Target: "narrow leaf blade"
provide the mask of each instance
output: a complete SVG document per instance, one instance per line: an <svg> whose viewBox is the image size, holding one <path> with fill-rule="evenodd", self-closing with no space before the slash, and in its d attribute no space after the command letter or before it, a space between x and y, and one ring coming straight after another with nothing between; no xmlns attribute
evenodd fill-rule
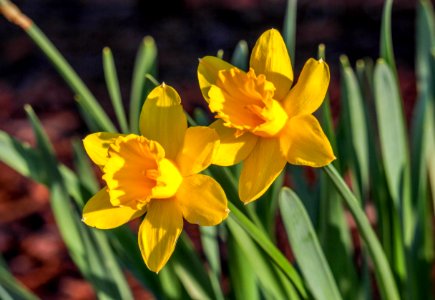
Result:
<svg viewBox="0 0 435 300"><path fill-rule="evenodd" d="M327 262L322 251L315 232L313 228L309 217L302 203L299 198L294 192L287 188L282 188L280 195L279 205L288 237L294 254L304 277L314 297L319 300L324 299L342 299Z"/></svg>
<svg viewBox="0 0 435 300"><path fill-rule="evenodd" d="M110 48L107 47L103 49L103 66L106 83L109 94L118 122L123 133L127 133L128 129L127 122L122 100L118 78L115 65L114 59Z"/></svg>
<svg viewBox="0 0 435 300"><path fill-rule="evenodd" d="M136 58L133 74L130 99L130 131L134 133L139 133L139 117L142 105L145 99L145 77L147 73L155 77L156 75L157 48L152 37L147 36L143 40L139 48Z"/></svg>

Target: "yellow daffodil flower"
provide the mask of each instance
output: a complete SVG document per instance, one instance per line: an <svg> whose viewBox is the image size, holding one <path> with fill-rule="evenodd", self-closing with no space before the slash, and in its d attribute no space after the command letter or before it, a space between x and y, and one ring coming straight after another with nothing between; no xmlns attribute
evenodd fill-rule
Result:
<svg viewBox="0 0 435 300"><path fill-rule="evenodd" d="M91 160L100 167L103 173L103 178L107 185L88 201L83 210L83 220L87 225L102 229L115 228L145 214L139 229L138 240L143 259L150 270L157 272L165 265L174 250L176 242L183 228L183 218L191 223L207 226L217 225L228 216L227 199L221 186L209 176L198 174L209 166L219 144L218 136L213 129L206 127L187 127L186 117L183 111L178 93L170 86L163 84L154 89L149 95L142 108L140 119L141 136L133 134L129 135L101 132L88 135L84 140L84 147Z"/></svg>
<svg viewBox="0 0 435 300"><path fill-rule="evenodd" d="M330 76L328 65L322 60L309 59L305 64L297 82L293 85L293 72L290 59L284 42L278 30L271 29L262 34L257 41L251 54L249 71L245 72L230 64L216 57L207 56L201 59L198 68L198 78L201 91L211 110L218 120L211 125L220 136L220 147L213 161L214 164L225 166L233 165L243 161L239 184L239 196L243 202L248 203L259 198L268 188L285 167L286 163L316 167L325 166L335 159L331 146L319 123L312 113L317 110L323 101L329 84Z"/></svg>

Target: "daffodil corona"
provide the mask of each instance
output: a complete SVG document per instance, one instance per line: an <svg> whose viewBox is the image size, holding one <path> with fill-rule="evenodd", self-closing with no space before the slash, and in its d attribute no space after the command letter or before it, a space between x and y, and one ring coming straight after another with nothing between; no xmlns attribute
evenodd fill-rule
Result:
<svg viewBox="0 0 435 300"><path fill-rule="evenodd" d="M203 95L218 120L211 125L220 136L220 147L213 160L214 164L225 166L233 165L243 161L242 169L239 181L239 195L241 200L246 203L256 200L264 193L282 171L287 163L317 167L325 166L335 159L332 149L316 118L312 114L322 103L328 87L330 78L328 65L322 60L309 59L305 64L297 83L293 85L293 73L290 59L284 42L278 30L271 29L262 34L257 41L251 54L249 71L246 72L216 57L207 56L201 59L198 68L198 80Z"/></svg>
<svg viewBox="0 0 435 300"><path fill-rule="evenodd" d="M149 95L143 106L140 119L140 130L142 135L131 134L127 135L102 132L89 135L84 139L84 145L88 155L102 170L103 178L107 185L88 201L83 210L83 220L87 225L103 229L115 228L145 214L139 229L138 240L143 259L150 270L157 272L164 266L170 257L183 227L183 218L191 223L207 226L217 225L228 216L227 200L224 192L219 184L209 176L198 174L209 166L219 144L219 139L214 129L203 127L187 127L187 122L178 93L170 86L163 84L154 89Z"/></svg>

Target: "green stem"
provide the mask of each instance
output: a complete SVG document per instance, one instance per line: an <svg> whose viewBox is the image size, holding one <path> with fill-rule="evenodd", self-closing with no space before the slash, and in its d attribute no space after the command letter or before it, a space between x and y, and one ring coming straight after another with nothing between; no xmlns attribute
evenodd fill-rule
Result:
<svg viewBox="0 0 435 300"><path fill-rule="evenodd" d="M386 257L380 243L356 197L352 193L347 186L333 165L329 165L323 168L323 169L333 183L347 205L357 225L360 235L363 240L374 265L375 273L378 281L379 289L382 295L383 299L393 300L400 299L394 278Z"/></svg>
<svg viewBox="0 0 435 300"><path fill-rule="evenodd" d="M245 230L258 244L270 257L276 264L288 277L294 285L300 294L305 298L307 298L307 293L301 279L299 275L283 254L276 247L270 240L269 237L252 222L232 203L228 201L228 206L231 212L230 217L234 219L238 224L242 226Z"/></svg>
<svg viewBox="0 0 435 300"><path fill-rule="evenodd" d="M79 105L81 105L86 113L90 114L97 123L101 130L112 132L117 132L113 124L110 120L95 98L77 74L61 54L41 30L37 26L37 25L17 8L13 3L8 0L0 0L0 13L4 15L10 22L15 24L23 29L29 36L37 46L41 49L73 91L78 95L79 101Z"/></svg>

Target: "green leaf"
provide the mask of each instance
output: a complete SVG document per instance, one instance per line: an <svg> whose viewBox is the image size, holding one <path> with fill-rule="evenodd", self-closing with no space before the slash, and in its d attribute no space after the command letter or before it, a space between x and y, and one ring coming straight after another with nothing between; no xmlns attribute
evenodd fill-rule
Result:
<svg viewBox="0 0 435 300"><path fill-rule="evenodd" d="M83 119L86 125L90 132L97 132L102 131L99 125L91 115L90 115L89 111L90 107L86 106L86 102L82 101L80 96L76 95L74 99L77 104L78 110L80 115Z"/></svg>
<svg viewBox="0 0 435 300"><path fill-rule="evenodd" d="M215 297L214 290L210 281L208 275L195 250L187 234L182 233L178 242L176 250L171 258L171 262L175 272L191 299L214 299Z"/></svg>
<svg viewBox="0 0 435 300"><path fill-rule="evenodd" d="M434 89L433 85L433 81L429 81L431 74L431 52L435 46L435 24L433 8L430 1L420 1L417 8L416 41L416 66L417 88L419 93L428 90Z"/></svg>
<svg viewBox="0 0 435 300"><path fill-rule="evenodd" d="M172 299L176 300L178 299L182 299L189 296L185 292L175 272L170 260L165 267L159 272L158 277L163 290L164 290L164 294L166 299Z"/></svg>
<svg viewBox="0 0 435 300"><path fill-rule="evenodd" d="M259 290L257 286L257 279L255 275L255 270L254 265L251 265L249 260L241 248L236 241L233 235L229 235L226 244L228 251L228 263L230 278L231 286L231 290L235 300L243 300L247 299L258 300L260 299L260 295Z"/></svg>
<svg viewBox="0 0 435 300"><path fill-rule="evenodd" d="M374 76L375 101L381 146L381 151L384 163L387 180L389 189L395 203L396 207L399 207L399 199L402 194L401 189L402 184L406 170L408 159L407 139L403 111L398 88L391 70L383 60L379 60L376 66Z"/></svg>
<svg viewBox="0 0 435 300"><path fill-rule="evenodd" d="M216 57L221 58L219 59L223 59L224 54L224 50L223 49L219 49L217 52Z"/></svg>
<svg viewBox="0 0 435 300"><path fill-rule="evenodd" d="M218 227L214 226L200 226L199 228L201 236L200 236L203 249L205 255L212 271L218 276L221 274L220 259L218 240L218 234L217 236Z"/></svg>
<svg viewBox="0 0 435 300"><path fill-rule="evenodd" d="M394 55L392 38L391 29L391 15L393 0L385 0L384 4L381 27L380 44L380 57L383 58L390 67L396 79L397 78L397 74Z"/></svg>
<svg viewBox="0 0 435 300"><path fill-rule="evenodd" d="M345 127L348 128L348 132L350 136L351 150L351 155L352 159L350 161L353 177L358 179L356 184L363 201L368 194L369 182L369 165L368 142L368 137L365 110L361 93L356 76L350 66L346 56L342 56L340 60L342 65L342 79L345 95L342 96L345 115Z"/></svg>
<svg viewBox="0 0 435 300"><path fill-rule="evenodd" d="M72 218L80 232L85 251L86 266L78 266L86 279L92 284L99 299L112 299L115 297L120 297L123 299L133 299L128 285L117 263L114 259L113 255L108 255L107 251L112 251L108 247L107 241L104 236L102 236L103 233L93 229L86 228L86 225L82 224L78 216Z"/></svg>
<svg viewBox="0 0 435 300"><path fill-rule="evenodd" d="M39 299L38 297L29 291L18 281L14 277L7 268L6 264L0 255L0 299L7 300L35 300Z"/></svg>
<svg viewBox="0 0 435 300"><path fill-rule="evenodd" d="M256 213L254 206L250 205L243 205L243 202L240 201L237 188L238 187L238 183L236 178L229 168L211 165L206 171L206 173L211 175L214 179L218 181L225 191L228 199L233 203L243 215L247 215L252 222L254 222L257 227L264 232L266 232L263 224Z"/></svg>
<svg viewBox="0 0 435 300"><path fill-rule="evenodd" d="M19 141L0 130L0 147L3 151L0 151L0 160L22 175L31 179L37 182L47 184L48 182L47 175L45 171L44 160L40 159L41 155L37 150L32 148L28 145ZM59 170L62 175L62 180L67 184L65 184L68 189L68 193L75 199L78 205L83 205L82 200L82 188L74 173L70 169L63 165L59 165Z"/></svg>
<svg viewBox="0 0 435 300"><path fill-rule="evenodd" d="M106 83L107 87L112 103L118 122L123 133L128 133L128 127L126 117L122 100L118 78L115 65L114 59L110 48L107 47L103 49L103 66Z"/></svg>
<svg viewBox="0 0 435 300"><path fill-rule="evenodd" d="M426 1L420 1L417 8L416 49L416 65L418 100L416 105L412 122L412 146L411 150L413 199L417 199L417 209L416 224L412 247L410 268L413 275L409 280L409 294L412 299L427 299L426 291L431 289L431 268L434 257L434 239L432 231L432 224L433 212L429 201L430 195L430 188L429 184L431 167L435 169L435 159L431 158L435 150L435 134L434 125L435 103L433 82L435 75L431 68L431 49L435 49L435 35L433 7Z"/></svg>
<svg viewBox="0 0 435 300"><path fill-rule="evenodd" d="M358 60L356 64L356 68L360 86L365 101L366 115L366 122L369 134L368 139L369 167L371 191L373 201L377 209L379 233L385 253L389 261L395 266L395 261L403 262L403 239L400 232L397 231L398 227L392 227L397 224L398 216L389 194L379 146L379 130L376 122L372 122L376 119L374 92L374 82L373 77L374 71L373 62L370 58L363 60ZM397 264L402 268L401 263ZM399 236L395 236L396 232Z"/></svg>
<svg viewBox="0 0 435 300"><path fill-rule="evenodd" d="M92 272L88 262L86 252L86 246L83 240L81 231L77 225L76 218L81 219L75 210L76 209L68 201L68 195L60 181L52 181L50 188L50 202L55 219L63 240L67 246L69 254L82 273L85 277Z"/></svg>
<svg viewBox="0 0 435 300"><path fill-rule="evenodd" d="M335 282L328 264L322 251L315 232L303 204L295 193L287 188L283 188L280 193L279 206L284 224L292 249L302 273L314 298L319 300L323 299L327 300L342 299Z"/></svg>
<svg viewBox="0 0 435 300"><path fill-rule="evenodd" d="M152 77L156 77L157 53L157 48L153 38L147 35L143 40L139 48L136 58L133 74L130 99L130 131L133 133L139 133L139 118L142 106L147 94L147 90L145 85L146 81L146 74L150 74Z"/></svg>
<svg viewBox="0 0 435 300"><path fill-rule="evenodd" d="M333 148L334 153L337 153L337 145L336 138L334 130L334 127L330 104L330 98L329 91L326 95L324 100L319 110L319 120L326 135L331 144L332 150ZM318 47L318 58L321 59L326 60L325 51L325 45L321 43ZM333 164L338 164L339 162L337 159Z"/></svg>
<svg viewBox="0 0 435 300"><path fill-rule="evenodd" d="M356 272L353 259L353 247L347 220L346 221L345 211L337 192L328 182L325 173L320 173L320 190L318 226L318 232L319 238L323 251L331 269L333 275L336 280L339 290L344 299L362 299L362 291ZM338 154L336 138L331 110L329 93L328 92L319 110L319 120L324 131L330 142L334 152ZM321 43L318 48L318 57L325 60L325 46ZM336 160L332 163L339 168L340 160Z"/></svg>
<svg viewBox="0 0 435 300"><path fill-rule="evenodd" d="M415 107L414 116L412 124L412 150L411 148L413 198L421 199L418 203L420 212L425 205L423 200L428 198L428 165L430 165L430 157L433 152L434 135L433 130L433 116L435 100L433 96L435 91L433 84L435 77L431 69L431 49L435 47L435 35L433 9L429 2L420 1L417 12L417 33L416 56L416 66L418 97L418 101Z"/></svg>
<svg viewBox="0 0 435 300"><path fill-rule="evenodd" d="M339 288L339 290L344 299L364 299L362 296L362 289L353 258L354 254L352 240L344 208L338 193L328 181L326 174L322 173L320 179L321 184L320 213L319 239L324 253Z"/></svg>
<svg viewBox="0 0 435 300"><path fill-rule="evenodd" d="M307 178L306 168L299 166L293 165L289 165L288 168L294 186L294 190L303 198L303 202L305 207L306 208L311 220L316 228L318 227L317 221L319 220L319 214L320 204L318 194L315 190L315 186L310 185Z"/></svg>
<svg viewBox="0 0 435 300"><path fill-rule="evenodd" d="M242 40L240 41L239 41L234 51L231 61L232 64L237 67L245 71L248 71L249 64L248 59L249 61L249 51L248 46L246 41Z"/></svg>
<svg viewBox="0 0 435 300"><path fill-rule="evenodd" d="M0 130L0 160L25 177L29 177L38 182L42 183L48 181L43 171L42 166L43 162L40 158L39 153L26 144L24 144L14 138L7 133Z"/></svg>
<svg viewBox="0 0 435 300"><path fill-rule="evenodd" d="M279 193L283 185L285 176L285 171L283 171L275 180L272 185L265 194L261 197L255 202L256 207L256 213L264 226L266 231L269 235L272 240L275 241L275 230L278 201Z"/></svg>
<svg viewBox="0 0 435 300"><path fill-rule="evenodd" d="M194 109L193 114L193 118L195 122L196 125L201 126L208 126L211 122L210 123L210 118L207 114L202 108L198 107Z"/></svg>
<svg viewBox="0 0 435 300"><path fill-rule="evenodd" d="M149 290L158 298L160 298L164 295L166 296L171 295L171 291L166 290L163 288L158 276L147 268L142 258L138 245L137 237L127 225L109 230L111 244L115 252L117 257L127 269L131 271L132 273L142 286Z"/></svg>
<svg viewBox="0 0 435 300"><path fill-rule="evenodd" d="M94 96L89 90L78 75L68 63L62 55L40 29L36 25L34 22L32 25L26 29L26 32L36 45L40 48L70 87L77 95L79 100L78 103L82 108L82 112L86 113L98 126L101 131L115 132L115 127L97 101Z"/></svg>
<svg viewBox="0 0 435 300"><path fill-rule="evenodd" d="M209 275L215 294L219 299L223 299L222 290L220 286L221 268L221 264L219 248L218 239L218 226L199 226L201 241L204 253L210 268Z"/></svg>
<svg viewBox="0 0 435 300"><path fill-rule="evenodd" d="M413 127L412 157L413 167L413 197L418 199L417 205L416 224L415 231L413 237L412 254L412 263L409 263L410 273L416 274L407 280L410 284L409 291L413 299L428 299L425 291L430 290L431 286L430 273L434 255L433 245L434 241L432 224L433 214L429 200L430 196L430 192L428 184L430 166L430 153L434 153L435 148L430 149L430 143L434 141L435 131L431 130L433 118L430 114L433 110L433 100L422 95L417 104Z"/></svg>
<svg viewBox="0 0 435 300"><path fill-rule="evenodd" d="M68 189L66 187L59 167L60 165L54 154L53 148L46 134L43 129L39 120L30 106L26 106L25 109L33 128L37 143L37 149L44 158L44 166L47 176L47 181L50 192L50 201L54 216L62 237L73 260L87 280L93 285L99 298L104 299L120 298L123 299L132 299L131 291L104 237L97 235L102 233L91 232L93 229L87 227L82 223L78 208L69 201Z"/></svg>
<svg viewBox="0 0 435 300"><path fill-rule="evenodd" d="M432 193L432 206L434 210L435 215L435 140L433 137L431 145L429 144L428 158L429 180L430 186ZM434 137L435 135L435 116L434 118L435 112L435 88L432 92L433 98L432 103L433 107L432 108L433 114L429 114L430 122L432 125L429 130L432 134L428 135ZM432 77L435 77L435 48L433 48L431 54Z"/></svg>
<svg viewBox="0 0 435 300"><path fill-rule="evenodd" d="M286 295L288 295L288 299L296 300L301 299L303 299L301 297L297 292L295 288L291 282L289 281L287 277L281 269L275 264L272 265L276 277L277 277L284 290Z"/></svg>
<svg viewBox="0 0 435 300"><path fill-rule="evenodd" d="M84 189L86 189L86 186L83 186L73 171L64 165L59 165L59 172L60 172L62 176L62 180L64 183L68 193L76 203L77 207L83 207L85 202L85 200L89 199L89 197L84 198ZM87 196L91 196L91 195L90 191Z"/></svg>
<svg viewBox="0 0 435 300"><path fill-rule="evenodd" d="M78 178L80 182L88 191L92 193L96 193L99 189L99 185L90 161L85 152L83 146L82 141L74 140L73 143L74 164L77 174L76 178Z"/></svg>
<svg viewBox="0 0 435 300"><path fill-rule="evenodd" d="M134 299L129 285L125 277L122 269L113 251L110 246L109 242L106 235L102 232L96 233L95 236L97 246L95 250L100 250L102 264L104 265L106 273L105 272L105 277L109 277L111 282L115 286L117 291L122 299ZM108 272L111 272L110 276L106 276Z"/></svg>
<svg viewBox="0 0 435 300"><path fill-rule="evenodd" d="M389 191L392 197L396 213L403 216L403 232L405 245L410 245L414 228L413 209L410 192L410 184L408 142L406 133L403 109L396 80L389 66L383 60L379 60L375 67L374 80L375 101L376 109L377 121L379 129L380 145L383 163Z"/></svg>
<svg viewBox="0 0 435 300"><path fill-rule="evenodd" d="M400 299L393 274L378 239L362 209L358 201L349 189L346 184L332 165L329 165L323 168L323 169L330 179L348 207L356 223L358 230L371 259L373 263L375 274L382 299L387 300L396 300Z"/></svg>
<svg viewBox="0 0 435 300"><path fill-rule="evenodd" d="M294 68L295 62L295 56L296 30L297 8L297 0L287 0L287 4L283 27L283 36L289 55L291 59L292 65Z"/></svg>
<svg viewBox="0 0 435 300"><path fill-rule="evenodd" d="M261 290L265 293L266 298L277 299L282 299L289 298L289 295L285 294L283 289L280 285L279 281L274 272L270 263L266 258L261 251L255 244L253 240L249 236L235 220L229 217L226 222L227 226L232 237L228 242L236 242L238 247L239 247L248 262L250 266L254 266L253 271L256 275L258 282L261 286ZM243 288L244 287L233 286L233 289Z"/></svg>
<svg viewBox="0 0 435 300"><path fill-rule="evenodd" d="M307 294L305 288L301 279L298 273L285 257L276 247L270 240L267 235L246 217L233 203L229 202L228 206L231 212L230 216L228 217L233 219L250 235L252 239L256 241L258 246L259 246L267 253L274 263L276 263L279 267L291 281L295 288L302 298L306 298Z"/></svg>

